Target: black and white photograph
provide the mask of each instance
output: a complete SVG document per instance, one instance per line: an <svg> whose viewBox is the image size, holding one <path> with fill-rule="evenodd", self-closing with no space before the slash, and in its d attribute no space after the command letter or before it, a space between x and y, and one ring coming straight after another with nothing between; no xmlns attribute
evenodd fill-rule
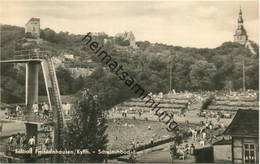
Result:
<svg viewBox="0 0 260 164"><path fill-rule="evenodd" d="M259 163L259 5L258 0L92 0L0 0L0 141L0 163L242 163Z"/></svg>

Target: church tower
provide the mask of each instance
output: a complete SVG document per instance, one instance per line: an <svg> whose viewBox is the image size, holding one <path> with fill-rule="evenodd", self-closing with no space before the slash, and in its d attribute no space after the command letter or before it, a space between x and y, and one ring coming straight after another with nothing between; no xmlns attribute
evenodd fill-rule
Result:
<svg viewBox="0 0 260 164"><path fill-rule="evenodd" d="M238 20L238 24L237 28L235 32L234 38L234 42L237 42L241 44L245 45L248 39L248 36L246 31L243 25L243 21L242 12L241 8L240 8Z"/></svg>

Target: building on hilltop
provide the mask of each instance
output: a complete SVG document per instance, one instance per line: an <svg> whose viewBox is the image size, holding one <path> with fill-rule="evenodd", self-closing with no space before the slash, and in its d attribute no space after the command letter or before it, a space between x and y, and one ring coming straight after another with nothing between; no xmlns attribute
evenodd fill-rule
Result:
<svg viewBox="0 0 260 164"><path fill-rule="evenodd" d="M258 163L259 159L259 111L257 110L243 110L239 109L233 120L224 132L224 135L230 135L232 138L231 146L232 162L235 163Z"/></svg>
<svg viewBox="0 0 260 164"><path fill-rule="evenodd" d="M119 33L114 36L117 38L121 37L124 41L129 41L129 46L136 49L137 47L134 34L130 31L130 32Z"/></svg>
<svg viewBox="0 0 260 164"><path fill-rule="evenodd" d="M135 38L134 34L130 31L131 32L126 32L125 35L125 40L129 40L130 44L130 47L136 48Z"/></svg>
<svg viewBox="0 0 260 164"><path fill-rule="evenodd" d="M64 58L67 60L73 60L74 58L74 54L66 52L63 52Z"/></svg>
<svg viewBox="0 0 260 164"><path fill-rule="evenodd" d="M242 15L242 9L240 8L239 12L239 16L237 22L238 23L237 28L235 31L234 38L234 42L235 42L239 43L243 45L247 48L249 49L252 54L256 54L256 53L251 44L248 38L247 32L243 25L244 21Z"/></svg>
<svg viewBox="0 0 260 164"><path fill-rule="evenodd" d="M25 33L29 33L31 34L33 38L39 39L40 35L40 18L31 18L26 24Z"/></svg>
<svg viewBox="0 0 260 164"><path fill-rule="evenodd" d="M244 20L243 22L242 12L241 8L240 8L238 20L238 25L234 35L234 42L237 42L241 44L245 45L248 39L247 31L245 29L243 24Z"/></svg>

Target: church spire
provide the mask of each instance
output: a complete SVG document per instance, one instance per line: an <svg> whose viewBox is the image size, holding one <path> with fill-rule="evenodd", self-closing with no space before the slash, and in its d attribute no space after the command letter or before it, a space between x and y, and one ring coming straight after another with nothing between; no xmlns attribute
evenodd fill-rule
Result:
<svg viewBox="0 0 260 164"><path fill-rule="evenodd" d="M240 5L239 13L238 18L237 24L238 22L237 28L234 35L234 42L235 42L239 43L243 45L247 48L249 49L252 54L256 54L255 50L254 49L251 44L252 43L248 40L248 36L243 24L244 23L242 15L242 10Z"/></svg>
<svg viewBox="0 0 260 164"><path fill-rule="evenodd" d="M240 5L239 15L238 22L238 24L243 24L242 10Z"/></svg>
<svg viewBox="0 0 260 164"><path fill-rule="evenodd" d="M248 38L247 33L243 25L244 21L243 22L242 12L241 5L240 7L238 19L238 24L237 28L235 32L234 38L234 42L237 42L241 44L245 44L247 42Z"/></svg>

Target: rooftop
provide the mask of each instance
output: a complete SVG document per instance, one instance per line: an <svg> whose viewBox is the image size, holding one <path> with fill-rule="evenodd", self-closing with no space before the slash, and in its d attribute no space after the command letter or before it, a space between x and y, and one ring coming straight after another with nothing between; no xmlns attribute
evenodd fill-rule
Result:
<svg viewBox="0 0 260 164"><path fill-rule="evenodd" d="M224 132L224 135L239 136L243 136L258 137L259 135L259 111L257 110L243 110L239 109L236 114L234 118L230 124Z"/></svg>
<svg viewBox="0 0 260 164"><path fill-rule="evenodd" d="M32 18L25 24L27 24L32 21L40 21L40 18Z"/></svg>
<svg viewBox="0 0 260 164"><path fill-rule="evenodd" d="M40 18L32 18L28 21L40 21Z"/></svg>

